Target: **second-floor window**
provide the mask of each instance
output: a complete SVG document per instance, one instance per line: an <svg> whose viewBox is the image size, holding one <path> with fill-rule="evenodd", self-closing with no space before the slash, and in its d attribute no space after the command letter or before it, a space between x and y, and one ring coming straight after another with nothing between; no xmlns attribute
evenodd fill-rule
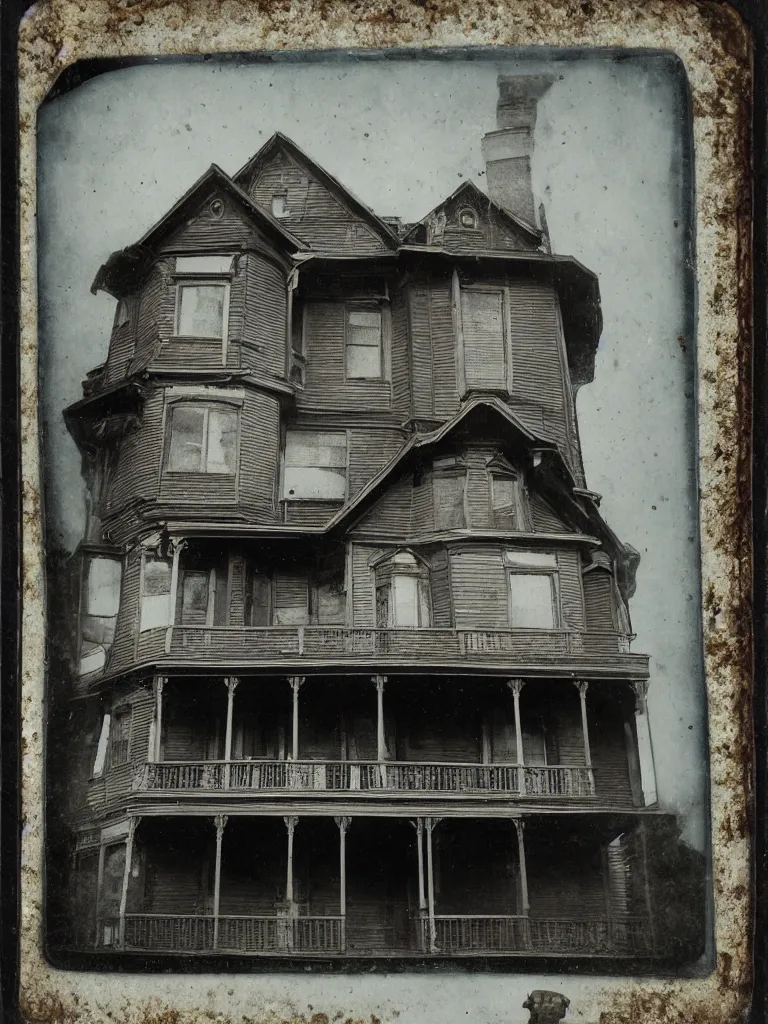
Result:
<svg viewBox="0 0 768 1024"><path fill-rule="evenodd" d="M403 551L375 565L376 628L423 628L431 626L430 580L428 567L409 552Z"/></svg>
<svg viewBox="0 0 768 1024"><path fill-rule="evenodd" d="M347 306L345 312L345 370L347 379L382 379L384 375L384 362L382 320L381 309Z"/></svg>
<svg viewBox="0 0 768 1024"><path fill-rule="evenodd" d="M528 551L509 550L504 552L504 562L507 569L509 592L509 615L512 628L550 629L558 628L560 624L559 601L559 586L556 555L547 553Z"/></svg>
<svg viewBox="0 0 768 1024"><path fill-rule="evenodd" d="M112 720L109 735L109 743L108 763L111 768L125 763L129 760L130 738L131 734L132 712L130 705L126 705L115 710Z"/></svg>
<svg viewBox="0 0 768 1024"><path fill-rule="evenodd" d="M465 498L466 484L466 466L457 458L435 459L433 466L433 497L435 530L461 529L466 526Z"/></svg>
<svg viewBox="0 0 768 1024"><path fill-rule="evenodd" d="M522 530L523 524L520 482L516 475L493 473L491 477L491 490L492 524L495 529Z"/></svg>
<svg viewBox="0 0 768 1024"><path fill-rule="evenodd" d="M183 402L173 405L170 410L166 465L168 471L234 475L236 471L236 460L238 413L234 408Z"/></svg>
<svg viewBox="0 0 768 1024"><path fill-rule="evenodd" d="M181 337L188 337L222 339L224 335L226 304L228 293L228 285L223 283L192 282L179 284L178 293L177 321L176 334Z"/></svg>
<svg viewBox="0 0 768 1024"><path fill-rule="evenodd" d="M328 500L343 501L346 496L347 474L347 432L319 432L289 429L286 434L283 480L283 498L290 501L301 500Z"/></svg>
<svg viewBox="0 0 768 1024"><path fill-rule="evenodd" d="M141 596L140 631L171 625L171 587L172 565L170 560L147 554L143 562Z"/></svg>

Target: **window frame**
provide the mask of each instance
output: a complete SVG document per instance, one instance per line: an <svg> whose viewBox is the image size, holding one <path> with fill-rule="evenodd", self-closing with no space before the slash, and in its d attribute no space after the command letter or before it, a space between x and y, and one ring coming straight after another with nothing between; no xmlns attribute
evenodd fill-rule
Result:
<svg viewBox="0 0 768 1024"><path fill-rule="evenodd" d="M173 599L174 581L173 562L171 558L164 558L151 549L142 550L140 565L139 598L138 618L139 622L139 637L151 629L166 629L170 626L174 625L175 609L172 605ZM154 561L161 562L167 566L169 570L168 578L169 582L169 588L167 596L168 610L165 623L142 626L144 615L144 603L146 599L164 595L145 595L146 575L146 563Z"/></svg>
<svg viewBox="0 0 768 1024"><path fill-rule="evenodd" d="M499 391L510 395L513 390L513 368L511 348L511 310L509 285L502 283L460 281L458 270L454 270L452 277L452 313L456 346L457 374L460 397L465 397L469 391ZM495 388L480 388L476 385L467 383L466 364L466 349L464 335L462 293L472 291L501 293L502 298L502 318L504 365L503 381Z"/></svg>
<svg viewBox="0 0 768 1024"><path fill-rule="evenodd" d="M176 398L166 403L166 414L163 465L163 473L175 476L203 475L207 477L232 478L237 481L239 476L241 437L241 404L222 399L215 400L203 398L190 397ZM232 472L212 471L205 468L193 469L173 469L170 465L174 411L179 408L190 408L204 411L203 438L201 445L201 462L207 462L210 441L209 434L210 411L226 411L236 416L234 450L234 467Z"/></svg>
<svg viewBox="0 0 768 1024"><path fill-rule="evenodd" d="M391 379L391 347L389 341L390 334L389 323L389 308L386 302L361 298L342 302L344 322L343 358L344 366L344 379L345 383L355 384L364 381L389 383ZM356 312L378 312L380 319L379 352L379 374L375 376L351 376L348 371L347 355L349 344L349 314Z"/></svg>
<svg viewBox="0 0 768 1024"><path fill-rule="evenodd" d="M105 762L105 768L109 770L130 763L131 744L133 736L133 706L129 703L123 703L113 708L110 717L109 732ZM116 742L118 720L128 717L127 737ZM121 750L124 744L124 757L116 761L114 752L119 743Z"/></svg>
<svg viewBox="0 0 768 1024"><path fill-rule="evenodd" d="M235 255L220 254L207 254L212 258L219 256L230 260L229 270L184 270L174 269L173 278L175 282L174 303L174 320L172 341L220 342L222 347L222 365L226 367L228 354L231 288L233 273L232 265ZM221 337L182 334L180 330L181 304L181 295L183 287L208 286L212 285L221 286L224 290ZM206 259L204 254L200 259Z"/></svg>
<svg viewBox="0 0 768 1024"><path fill-rule="evenodd" d="M469 524L468 503L468 474L467 465L458 457L452 465L437 465L437 460L433 461L431 472L431 480L433 515L434 526L435 532L439 533L457 530L466 530ZM462 494L462 513L463 521L460 525L446 526L437 526L437 511L438 505L435 484L440 479L458 479L463 481Z"/></svg>
<svg viewBox="0 0 768 1024"><path fill-rule="evenodd" d="M344 504L349 498L350 441L350 430L332 428L320 430L298 426L284 426L282 436L282 449L280 462L279 485L279 501L283 503L304 502L326 503L335 505ZM315 435L324 434L333 434L344 435L345 441L344 494L342 498L305 497L286 494L286 476L288 444L288 437L290 433ZM323 468L321 467L300 467L304 468Z"/></svg>
<svg viewBox="0 0 768 1024"><path fill-rule="evenodd" d="M465 206L456 211L456 226L460 231L476 232L480 231L480 216L476 210L470 206ZM462 216L467 213L471 213L475 221L472 226L467 226L462 223Z"/></svg>
<svg viewBox="0 0 768 1024"><path fill-rule="evenodd" d="M508 532L525 532L527 525L527 516L523 496L523 479L521 474L509 469L489 465L487 468L489 480L489 512L492 529L507 532L505 527L496 525L496 507L494 503L494 494L497 479L512 480L515 486L515 500L516 528Z"/></svg>
<svg viewBox="0 0 768 1024"><path fill-rule="evenodd" d="M374 620L374 629L424 629L433 628L434 616L431 582L431 569L428 563L416 553L404 547L377 559L371 564ZM396 581L398 577L403 578L408 577L414 579L416 583L415 604L417 624L400 625L395 621L397 608ZM378 596L380 590L387 590L387 626L380 626L378 620ZM396 563L397 555L407 554L414 559L414 565ZM427 623L423 621L423 613L422 597L426 608Z"/></svg>
<svg viewBox="0 0 768 1024"><path fill-rule="evenodd" d="M557 554L550 552L541 552L530 550L522 550L506 549L503 553L503 562L505 573L507 591L508 613L508 621L511 629L551 631L563 629L563 618L561 601L560 572ZM512 576L543 576L549 578L553 623L551 627L515 626L513 619ZM555 561L555 566L516 565L510 564L510 559L517 555L537 555L542 554L551 555Z"/></svg>

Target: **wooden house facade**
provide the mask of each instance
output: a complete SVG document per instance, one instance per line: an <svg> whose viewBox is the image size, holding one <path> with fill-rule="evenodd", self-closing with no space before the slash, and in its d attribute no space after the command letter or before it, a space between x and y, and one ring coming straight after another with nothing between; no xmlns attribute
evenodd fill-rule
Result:
<svg viewBox="0 0 768 1024"><path fill-rule="evenodd" d="M545 232L466 184L415 226L381 220L289 140L278 134L232 179L214 165L144 239L109 258L93 283L118 301L108 355L65 418L82 451L89 517L82 544L76 712L83 742L72 754L74 947L122 952L329 957L527 955L651 957L660 948L644 838L659 816L647 713L648 657L632 651L629 612L637 555L608 528L585 481L575 410L576 389L591 378L600 325L598 282L577 260L550 254Z"/></svg>

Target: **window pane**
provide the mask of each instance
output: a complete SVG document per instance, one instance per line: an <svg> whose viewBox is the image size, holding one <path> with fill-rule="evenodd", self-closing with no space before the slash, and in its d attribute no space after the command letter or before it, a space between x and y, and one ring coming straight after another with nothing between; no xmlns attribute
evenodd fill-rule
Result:
<svg viewBox="0 0 768 1024"><path fill-rule="evenodd" d="M149 557L145 560L144 567L143 594L147 596L170 595L172 565L170 561Z"/></svg>
<svg viewBox="0 0 768 1024"><path fill-rule="evenodd" d="M208 420L208 440L206 466L206 471L210 473L221 473L234 474L236 470L236 457L237 412L230 410L210 409Z"/></svg>
<svg viewBox="0 0 768 1024"><path fill-rule="evenodd" d="M501 529L513 529L517 527L517 495L518 483L515 478L507 477L492 477L492 491L493 525Z"/></svg>
<svg viewBox="0 0 768 1024"><path fill-rule="evenodd" d="M376 331L380 333L381 323L381 314L379 310L350 310L348 314L348 326L352 330L364 328L370 331Z"/></svg>
<svg viewBox="0 0 768 1024"><path fill-rule="evenodd" d="M350 378L377 379L381 377L381 353L377 342L376 347L366 347L359 345L347 345L346 354L346 375Z"/></svg>
<svg viewBox="0 0 768 1024"><path fill-rule="evenodd" d="M463 290L461 296L462 318L466 378L468 386L500 388L505 384L505 365L503 307L503 298L501 290L487 291Z"/></svg>
<svg viewBox="0 0 768 1024"><path fill-rule="evenodd" d="M504 552L504 559L507 564L512 565L517 565L525 567L548 568L557 569L557 563L556 555L550 553L526 551L508 550Z"/></svg>
<svg viewBox="0 0 768 1024"><path fill-rule="evenodd" d="M317 592L317 619L319 624L343 624L346 619L346 596L341 586L336 583L318 585Z"/></svg>
<svg viewBox="0 0 768 1024"><path fill-rule="evenodd" d="M284 478L285 496L291 498L299 498L321 500L343 500L346 492L346 471L329 468L286 468Z"/></svg>
<svg viewBox="0 0 768 1024"><path fill-rule="evenodd" d="M205 625L207 617L209 595L210 573L206 571L185 571L182 578L182 599L181 622L185 624L192 624Z"/></svg>
<svg viewBox="0 0 768 1024"><path fill-rule="evenodd" d="M289 430L286 434L286 450L285 465L295 467L317 467L324 466L346 468L346 434L338 432L328 433Z"/></svg>
<svg viewBox="0 0 768 1024"><path fill-rule="evenodd" d="M103 773L109 739L111 714L105 714L102 721L101 729L98 741L92 775L98 777Z"/></svg>
<svg viewBox="0 0 768 1024"><path fill-rule="evenodd" d="M201 471L205 421L205 413L203 409L182 405L172 408L171 435L168 459L168 469L172 471L192 472Z"/></svg>
<svg viewBox="0 0 768 1024"><path fill-rule="evenodd" d="M179 289L179 304L178 335L205 338L222 338L223 330L225 285L186 285Z"/></svg>
<svg viewBox="0 0 768 1024"><path fill-rule="evenodd" d="M87 614L102 617L111 617L116 615L119 607L122 567L121 563L113 559L101 558L94 558L89 561L88 574L87 603Z"/></svg>
<svg viewBox="0 0 768 1024"><path fill-rule="evenodd" d="M436 475L433 482L434 490L434 504L435 526L436 530L445 529L463 528L465 524L464 505L464 497L465 475Z"/></svg>
<svg viewBox="0 0 768 1024"><path fill-rule="evenodd" d="M389 617L390 584L376 587L376 624L377 628L386 628L390 626Z"/></svg>
<svg viewBox="0 0 768 1024"><path fill-rule="evenodd" d="M405 576L395 575L393 578L395 605L394 625L398 627L415 627L419 626L418 613L418 596L417 589L418 579L414 576Z"/></svg>
<svg viewBox="0 0 768 1024"><path fill-rule="evenodd" d="M421 578L418 582L419 606L419 625L422 627L428 627L432 625L431 618L431 599L429 581Z"/></svg>
<svg viewBox="0 0 768 1024"><path fill-rule="evenodd" d="M553 585L552 577L548 574L534 574L510 573L511 601L511 623L514 628L529 628L550 629L554 628Z"/></svg>

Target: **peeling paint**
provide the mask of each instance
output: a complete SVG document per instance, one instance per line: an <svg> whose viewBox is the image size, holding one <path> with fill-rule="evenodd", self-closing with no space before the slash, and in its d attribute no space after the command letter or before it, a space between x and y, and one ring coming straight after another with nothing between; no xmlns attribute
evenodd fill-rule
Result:
<svg viewBox="0 0 768 1024"><path fill-rule="evenodd" d="M37 107L64 68L79 59L204 52L349 48L554 45L653 48L677 52L689 77L694 123L698 292L697 337L704 635L709 712L717 969L709 978L668 981L578 980L579 1000L568 990L573 1020L603 1024L735 1021L747 1009L751 984L749 843L751 810L751 532L750 509L751 349L750 40L737 15L722 3L660 0L619 4L606 0L507 0L492 5L476 0L90 0L47 0L30 9L21 26L19 50L22 266L23 679L22 796L24 816L21 931L22 1010L27 1020L46 1024L111 1020L112 1024L180 1024L207 1019L225 1024L375 1024L414 1017L456 1019L464 1013L480 1021L492 998L503 1001L518 979L464 975L430 977L430 1006L406 977L357 978L344 976L325 981L325 1009L298 1005L302 978L183 976L120 976L120 981L55 970L46 963L40 948L42 889L44 590L37 409L37 298L35 268L35 120ZM510 998L510 1013L520 1020L519 999ZM532 979L522 978L515 991L529 990ZM540 987L564 988L562 977Z"/></svg>

